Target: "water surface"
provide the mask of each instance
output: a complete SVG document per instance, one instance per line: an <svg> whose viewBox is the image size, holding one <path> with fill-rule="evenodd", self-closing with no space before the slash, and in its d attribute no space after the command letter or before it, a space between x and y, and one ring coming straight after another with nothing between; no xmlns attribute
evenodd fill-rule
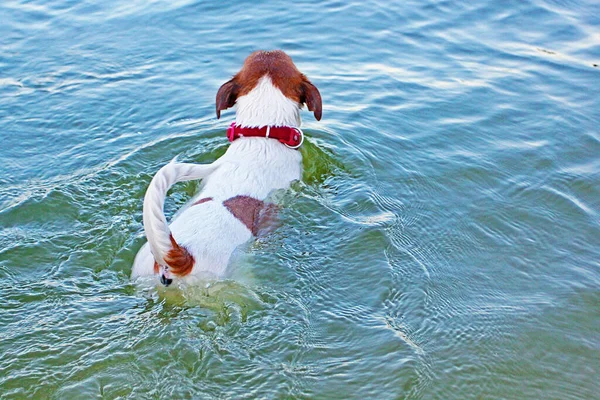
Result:
<svg viewBox="0 0 600 400"><path fill-rule="evenodd" d="M420 399L511 398L600 399L600 78L600 7L596 1L547 0L458 2L442 1L254 2L7 0L0 5L0 318L0 398L327 398ZM228 144L224 133L234 114L227 111L219 121L214 114L214 97L219 86L233 75L251 50L285 49L323 94L324 111L321 123L305 112L305 178L282 196L281 228L250 245L232 267L232 280L181 291L136 286L128 279L134 255L144 241L141 217L143 194L154 172L176 155L188 162L213 162ZM197 182L176 185L166 205L169 217L200 188Z"/></svg>

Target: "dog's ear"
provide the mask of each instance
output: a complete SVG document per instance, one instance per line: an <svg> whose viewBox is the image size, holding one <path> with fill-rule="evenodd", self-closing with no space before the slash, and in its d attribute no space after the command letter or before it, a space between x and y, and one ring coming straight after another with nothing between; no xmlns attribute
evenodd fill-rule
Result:
<svg viewBox="0 0 600 400"><path fill-rule="evenodd" d="M229 108L233 106L237 100L238 86L233 77L232 79L223 84L219 89L216 96L216 115L219 120L221 111Z"/></svg>
<svg viewBox="0 0 600 400"><path fill-rule="evenodd" d="M313 111L316 120L320 121L322 116L322 101L320 93L318 89L305 77L304 78L302 84L303 95L302 102L307 104L309 111Z"/></svg>

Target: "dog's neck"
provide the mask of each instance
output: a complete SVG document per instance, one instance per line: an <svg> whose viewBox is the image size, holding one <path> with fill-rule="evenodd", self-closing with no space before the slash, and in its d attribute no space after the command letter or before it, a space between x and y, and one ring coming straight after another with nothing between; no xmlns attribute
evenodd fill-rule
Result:
<svg viewBox="0 0 600 400"><path fill-rule="evenodd" d="M288 98L274 85L268 76L263 76L252 90L245 95L238 97L236 104L236 124L243 127L281 126L300 127L301 122L300 111L300 105L296 102Z"/></svg>

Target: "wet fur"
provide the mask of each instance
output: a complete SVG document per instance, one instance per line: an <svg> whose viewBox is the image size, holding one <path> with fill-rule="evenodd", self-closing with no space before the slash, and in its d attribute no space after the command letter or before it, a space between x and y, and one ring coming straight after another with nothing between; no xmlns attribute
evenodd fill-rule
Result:
<svg viewBox="0 0 600 400"><path fill-rule="evenodd" d="M273 190L288 188L292 181L301 179L302 167L301 153L284 145L276 140L256 137L242 137L232 142L224 155L213 163L206 165L185 164L174 161L161 168L154 177L147 191L144 202L144 227L148 241L137 254L131 277L165 275L170 279L219 278L224 276L231 256L238 246L250 240L258 231L259 214L265 210L265 201ZM321 96L317 89L295 66L290 57L280 51L267 52L259 51L249 56L238 74L221 86L216 95L216 111L219 118L222 110L236 106L236 123L244 127L281 126L299 127L301 123L300 111L304 102L319 121L322 113ZM201 178L204 184L201 190L168 226L163 212L164 200L169 188L177 182Z"/></svg>

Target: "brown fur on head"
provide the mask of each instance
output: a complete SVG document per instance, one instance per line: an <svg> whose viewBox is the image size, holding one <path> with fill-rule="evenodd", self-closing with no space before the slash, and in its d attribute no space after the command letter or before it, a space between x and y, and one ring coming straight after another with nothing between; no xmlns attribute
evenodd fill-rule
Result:
<svg viewBox="0 0 600 400"><path fill-rule="evenodd" d="M322 116L322 103L321 96L317 88L309 81L307 77L298 70L289 56L281 50L254 52L247 57L242 68L233 78L222 85L216 94L216 110L217 118L220 118L220 112L234 105L238 97L248 94L263 76L267 75L276 87L287 97L300 104L306 104L309 110L313 112L316 119L320 120Z"/></svg>

